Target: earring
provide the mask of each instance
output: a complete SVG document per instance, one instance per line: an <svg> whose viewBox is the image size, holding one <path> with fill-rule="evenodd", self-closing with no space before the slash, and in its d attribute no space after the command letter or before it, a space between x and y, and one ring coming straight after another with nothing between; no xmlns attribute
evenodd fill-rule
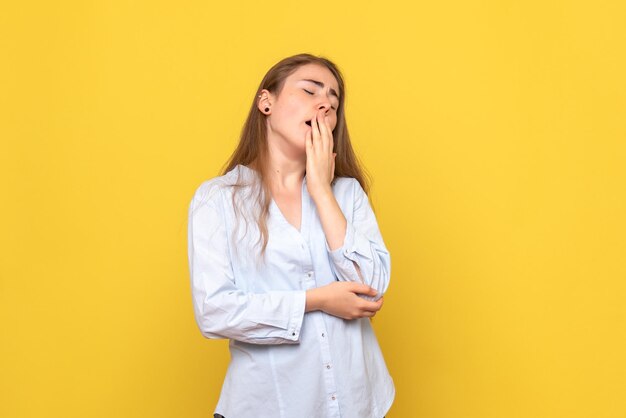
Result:
<svg viewBox="0 0 626 418"><path fill-rule="evenodd" d="M269 112L270 108L268 107L267 106L264 110L266 111L264 112Z"/></svg>

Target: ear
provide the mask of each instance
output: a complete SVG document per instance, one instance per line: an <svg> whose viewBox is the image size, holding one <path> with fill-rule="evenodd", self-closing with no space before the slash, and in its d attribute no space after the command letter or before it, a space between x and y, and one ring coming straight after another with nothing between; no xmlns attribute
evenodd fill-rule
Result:
<svg viewBox="0 0 626 418"><path fill-rule="evenodd" d="M272 104L274 99L272 94L266 89L262 89L257 98L257 107L261 113L266 114L271 113ZM267 112L265 111L266 107L267 108L271 109Z"/></svg>

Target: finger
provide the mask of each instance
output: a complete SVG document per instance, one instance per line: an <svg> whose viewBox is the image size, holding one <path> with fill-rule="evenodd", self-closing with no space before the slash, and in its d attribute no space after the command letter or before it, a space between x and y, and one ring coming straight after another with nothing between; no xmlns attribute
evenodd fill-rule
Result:
<svg viewBox="0 0 626 418"><path fill-rule="evenodd" d="M371 296L375 296L379 293L378 292L375 288L371 287L369 287L369 290L364 294Z"/></svg>
<svg viewBox="0 0 626 418"><path fill-rule="evenodd" d="M326 120L326 114L322 111L320 111L319 118L319 122L320 132L322 140L322 152L326 155L333 151L329 149L330 140L329 137L328 126Z"/></svg>
<svg viewBox="0 0 626 418"><path fill-rule="evenodd" d="M330 119L329 117L325 117L325 123L326 129L328 133L329 137L329 147L331 153L334 147L334 139L332 130L330 126Z"/></svg>
<svg viewBox="0 0 626 418"><path fill-rule="evenodd" d="M355 293L374 296L377 294L377 291L373 288L368 285L361 283L354 282L350 282L352 287L351 286L351 290Z"/></svg>
<svg viewBox="0 0 626 418"><path fill-rule="evenodd" d="M371 317L376 316L374 315L378 312L376 311L363 311L363 316Z"/></svg>
<svg viewBox="0 0 626 418"><path fill-rule="evenodd" d="M363 310L372 311L374 312L380 310L382 306L382 304L377 301L366 301L364 300L365 303L361 306Z"/></svg>
<svg viewBox="0 0 626 418"><path fill-rule="evenodd" d="M321 141L321 136L320 132L319 127L318 115L316 114L313 118L311 125L312 125L312 139L314 150L317 151L321 149L320 143Z"/></svg>

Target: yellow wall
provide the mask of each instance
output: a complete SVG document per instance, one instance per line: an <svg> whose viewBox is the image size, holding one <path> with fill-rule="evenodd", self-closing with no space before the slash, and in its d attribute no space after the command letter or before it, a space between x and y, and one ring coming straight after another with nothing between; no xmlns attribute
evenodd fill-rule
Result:
<svg viewBox="0 0 626 418"><path fill-rule="evenodd" d="M374 325L397 388L397 399L387 418L614 418L626 416L626 219L626 34L623 1L341 2L184 2L103 0L94 2L5 2L0 8L0 243L0 417L208 417L215 405L228 359L226 341L203 340L193 320L187 265L186 240L187 206L195 187L218 172L236 143L239 130L261 77L278 59L300 52L323 54L336 61L345 73L348 90L347 117L357 150L374 178L373 197L383 235L393 257L392 284Z"/></svg>

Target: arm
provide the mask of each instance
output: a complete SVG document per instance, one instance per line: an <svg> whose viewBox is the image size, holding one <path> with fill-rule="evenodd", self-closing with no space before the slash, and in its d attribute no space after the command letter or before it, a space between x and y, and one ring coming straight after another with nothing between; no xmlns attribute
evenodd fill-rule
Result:
<svg viewBox="0 0 626 418"><path fill-rule="evenodd" d="M333 272L339 281L350 282L359 282L364 285L368 285L377 290L379 300L388 287L390 275L390 264L389 253L385 247L374 215L366 195L357 180L351 178L353 210L346 219L335 197L331 184L334 178L336 153L333 152L334 144L331 122L324 110L320 108L311 123L312 128L306 139L306 166L307 188L316 205L320 219L326 238L326 245Z"/></svg>
<svg viewBox="0 0 626 418"><path fill-rule="evenodd" d="M291 344L298 343L305 309L306 297L305 291L276 291L259 294L244 292L236 286L228 249L228 238L220 201L220 194L216 187L205 184L198 189L189 206L188 240L189 262L194 312L195 318L202 335L209 339L227 338L255 344Z"/></svg>
<svg viewBox="0 0 626 418"><path fill-rule="evenodd" d="M341 282L336 281L321 287L310 289L306 291L306 312L321 310L331 315L350 320L365 317L371 317L375 316L376 312L381 309L383 302L382 296L376 301L369 301L365 300L359 295L376 296L376 290L364 284L348 281Z"/></svg>
<svg viewBox="0 0 626 418"><path fill-rule="evenodd" d="M356 281L370 286L378 291L378 297L382 296L389 286L390 276L390 255L384 243L374 214L366 194L356 179L351 179L353 198L353 208L351 220L345 218L332 192L321 193L315 198L318 211L327 240L327 249L331 263L331 267L339 281Z"/></svg>

